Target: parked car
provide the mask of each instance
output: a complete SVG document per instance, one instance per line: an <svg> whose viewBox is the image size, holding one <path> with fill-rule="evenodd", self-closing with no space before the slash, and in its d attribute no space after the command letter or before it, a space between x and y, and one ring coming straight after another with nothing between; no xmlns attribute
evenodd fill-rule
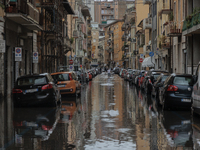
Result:
<svg viewBox="0 0 200 150"><path fill-rule="evenodd" d="M75 94L73 95L79 94L80 96L81 92L81 85L79 81L78 82L78 77L74 74L76 73L72 71L70 72L59 72L53 73L51 74L57 84L57 85L60 89L60 93L63 94Z"/></svg>
<svg viewBox="0 0 200 150"><path fill-rule="evenodd" d="M120 68L119 67L115 67L113 70L115 74L119 74L120 70Z"/></svg>
<svg viewBox="0 0 200 150"><path fill-rule="evenodd" d="M128 81L132 84L133 75L136 73L136 70L132 70L132 71L129 76Z"/></svg>
<svg viewBox="0 0 200 150"><path fill-rule="evenodd" d="M192 97L191 98L193 102L192 105L192 113L195 114L199 114L200 116L200 98L199 100L200 96L200 62L199 64L196 71L195 76L195 83L193 87Z"/></svg>
<svg viewBox="0 0 200 150"><path fill-rule="evenodd" d="M56 84L55 84L53 79L51 75L49 73L45 73L43 74L27 75L19 77L16 81L14 87L12 91L13 95L13 100L15 108L16 107L24 105L37 105L42 104L46 106L50 105L51 106L56 107L58 102L61 102L61 98L60 91Z"/></svg>
<svg viewBox="0 0 200 150"><path fill-rule="evenodd" d="M170 73L161 73L158 77L156 83L155 81L153 85L152 83L152 90L151 95L153 99L154 97L157 102L159 105L159 93L158 92L160 87L162 87L164 82L165 82L165 81L170 75Z"/></svg>
<svg viewBox="0 0 200 150"><path fill-rule="evenodd" d="M125 70L124 68L121 75L121 78L124 78L124 76L127 72L126 68Z"/></svg>
<svg viewBox="0 0 200 150"><path fill-rule="evenodd" d="M147 75L148 72L146 71L144 71L141 75L139 79L139 86L143 91L142 83L143 85L143 81Z"/></svg>
<svg viewBox="0 0 200 150"><path fill-rule="evenodd" d="M124 73L124 79L125 81L129 81L130 75L132 73L133 69L128 69L126 73L125 75Z"/></svg>
<svg viewBox="0 0 200 150"><path fill-rule="evenodd" d="M193 88L194 80L192 75L184 74L174 74L176 73L172 74L171 73L170 77L165 80L164 84L159 90L159 97L160 103L162 106L163 110L165 110L172 107L185 107L190 108L192 103L191 98L191 96Z"/></svg>
<svg viewBox="0 0 200 150"><path fill-rule="evenodd" d="M132 84L136 85L136 81L135 83L136 80L136 77L139 76L140 71L138 70L136 70L135 74L133 74L132 80Z"/></svg>
<svg viewBox="0 0 200 150"><path fill-rule="evenodd" d="M122 73L124 69L122 67L119 74L120 78L122 74Z"/></svg>
<svg viewBox="0 0 200 150"><path fill-rule="evenodd" d="M157 81L158 75L159 77L161 73L168 73L166 71L156 70L152 70L151 72L150 70L145 78L145 80L143 86L144 89L147 94L151 94L152 89L152 85L155 84L153 83Z"/></svg>

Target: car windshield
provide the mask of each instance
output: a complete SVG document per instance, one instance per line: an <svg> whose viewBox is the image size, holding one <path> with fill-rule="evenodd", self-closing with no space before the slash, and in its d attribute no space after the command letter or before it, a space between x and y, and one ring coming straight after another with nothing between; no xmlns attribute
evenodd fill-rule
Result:
<svg viewBox="0 0 200 150"><path fill-rule="evenodd" d="M164 82L168 76L163 76L162 78L162 82Z"/></svg>
<svg viewBox="0 0 200 150"><path fill-rule="evenodd" d="M56 81L68 81L69 79L69 74L65 73L67 74L60 74L52 75L53 79Z"/></svg>
<svg viewBox="0 0 200 150"><path fill-rule="evenodd" d="M182 76L177 76L176 78L175 76L173 83L179 85L192 85L193 83L193 78L191 77L182 77L184 76L180 77Z"/></svg>
<svg viewBox="0 0 200 150"><path fill-rule="evenodd" d="M154 75L153 75L155 80L157 80L157 79L160 75L161 74L156 74Z"/></svg>
<svg viewBox="0 0 200 150"><path fill-rule="evenodd" d="M46 84L47 82L46 77L44 76L38 76L40 77L36 77L22 78L17 80L17 84L18 86L33 85Z"/></svg>

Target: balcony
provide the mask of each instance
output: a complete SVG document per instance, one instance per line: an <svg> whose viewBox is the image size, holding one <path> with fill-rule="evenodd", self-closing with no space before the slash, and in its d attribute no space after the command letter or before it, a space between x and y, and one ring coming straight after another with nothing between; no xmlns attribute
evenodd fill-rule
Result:
<svg viewBox="0 0 200 150"><path fill-rule="evenodd" d="M167 36L173 37L177 37L182 35L182 33L180 29L181 28L178 28L175 22L170 22L170 23L166 25L165 29L166 29Z"/></svg>
<svg viewBox="0 0 200 150"><path fill-rule="evenodd" d="M152 27L152 18L145 18L143 21L143 27L144 31L146 29L151 29Z"/></svg>
<svg viewBox="0 0 200 150"><path fill-rule="evenodd" d="M78 38L79 36L78 31L76 30L73 31L73 36L74 38Z"/></svg>
<svg viewBox="0 0 200 150"><path fill-rule="evenodd" d="M42 28L39 24L40 19L39 16L39 11L30 3L25 0L22 0L18 2L11 2L9 3L9 7L6 8L6 17L11 20L17 23L22 25L31 30L42 30Z"/></svg>
<svg viewBox="0 0 200 150"><path fill-rule="evenodd" d="M84 51L82 50L77 50L76 53L76 57L84 57Z"/></svg>
<svg viewBox="0 0 200 150"><path fill-rule="evenodd" d="M124 31L126 30L126 26L125 23L124 23L121 28L123 32Z"/></svg>
<svg viewBox="0 0 200 150"><path fill-rule="evenodd" d="M162 43L161 46L163 49L170 49L170 42L165 42L167 43Z"/></svg>
<svg viewBox="0 0 200 150"><path fill-rule="evenodd" d="M126 36L125 33L122 37L122 41L125 41L126 40Z"/></svg>
<svg viewBox="0 0 200 150"><path fill-rule="evenodd" d="M151 4L151 0L143 0L143 4L145 5L146 4Z"/></svg>
<svg viewBox="0 0 200 150"><path fill-rule="evenodd" d="M136 13L136 11L135 6L133 6L131 7L125 11L129 14L132 13Z"/></svg>
<svg viewBox="0 0 200 150"><path fill-rule="evenodd" d="M182 28L183 34L181 35L185 36L189 36L193 34L199 34L200 30L200 12L197 12L197 13L192 16L192 15L187 16L183 24L183 30Z"/></svg>
<svg viewBox="0 0 200 150"><path fill-rule="evenodd" d="M159 12L159 16L163 14L170 14L172 12L172 8L171 10L170 7L169 3L162 3L160 7L161 8Z"/></svg>

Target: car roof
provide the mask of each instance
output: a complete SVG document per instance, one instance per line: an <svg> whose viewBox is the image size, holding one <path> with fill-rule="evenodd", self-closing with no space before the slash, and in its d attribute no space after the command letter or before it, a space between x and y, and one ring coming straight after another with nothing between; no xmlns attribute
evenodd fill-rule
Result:
<svg viewBox="0 0 200 150"><path fill-rule="evenodd" d="M16 79L25 78L34 77L41 76L45 76L49 74L47 73L44 73L40 74L30 74L21 76Z"/></svg>
<svg viewBox="0 0 200 150"><path fill-rule="evenodd" d="M170 74L173 76L193 76L191 74L187 74L175 73Z"/></svg>
<svg viewBox="0 0 200 150"><path fill-rule="evenodd" d="M51 73L51 75L61 74L65 74L74 73L73 71L69 71L65 72L59 72Z"/></svg>

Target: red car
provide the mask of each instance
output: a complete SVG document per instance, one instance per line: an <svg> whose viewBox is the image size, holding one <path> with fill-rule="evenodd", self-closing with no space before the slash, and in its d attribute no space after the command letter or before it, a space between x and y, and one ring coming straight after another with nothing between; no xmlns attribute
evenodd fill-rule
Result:
<svg viewBox="0 0 200 150"><path fill-rule="evenodd" d="M139 79L139 86L141 89L143 81L143 80L146 76L148 72L146 70L143 74L142 72L142 75Z"/></svg>

